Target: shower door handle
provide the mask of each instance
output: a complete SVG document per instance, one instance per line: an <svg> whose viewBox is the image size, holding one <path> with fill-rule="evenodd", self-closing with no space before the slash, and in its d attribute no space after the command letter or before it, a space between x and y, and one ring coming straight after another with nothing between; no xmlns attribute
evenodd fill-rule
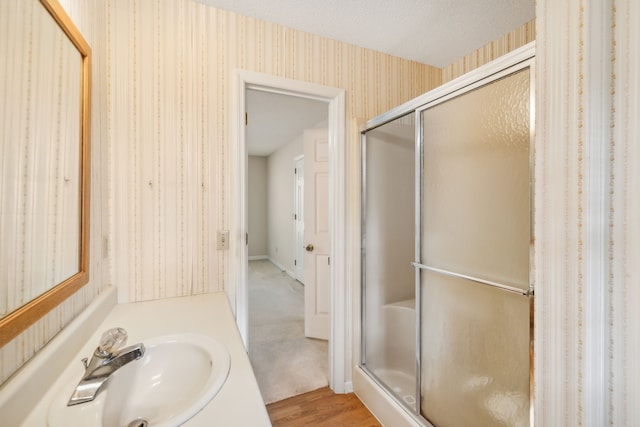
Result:
<svg viewBox="0 0 640 427"><path fill-rule="evenodd" d="M311 252L315 249L314 248L313 244L308 244L305 248L307 252Z"/></svg>

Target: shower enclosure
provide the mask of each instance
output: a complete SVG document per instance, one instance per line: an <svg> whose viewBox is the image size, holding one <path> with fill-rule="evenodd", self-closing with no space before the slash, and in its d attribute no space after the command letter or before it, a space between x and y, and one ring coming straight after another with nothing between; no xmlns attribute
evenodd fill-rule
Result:
<svg viewBox="0 0 640 427"><path fill-rule="evenodd" d="M368 122L362 133L362 338L360 367L389 395L424 425L446 426L531 426L533 291L531 256L533 243L532 204L533 77L533 48L518 50L511 60L486 66L472 75L458 79Z"/></svg>

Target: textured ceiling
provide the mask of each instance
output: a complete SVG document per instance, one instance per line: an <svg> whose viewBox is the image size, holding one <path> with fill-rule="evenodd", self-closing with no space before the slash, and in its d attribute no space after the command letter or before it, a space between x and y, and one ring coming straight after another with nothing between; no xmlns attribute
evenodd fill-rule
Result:
<svg viewBox="0 0 640 427"><path fill-rule="evenodd" d="M535 0L196 0L216 7L245 15L363 47L442 68L450 64L487 43L513 30L535 17Z"/></svg>

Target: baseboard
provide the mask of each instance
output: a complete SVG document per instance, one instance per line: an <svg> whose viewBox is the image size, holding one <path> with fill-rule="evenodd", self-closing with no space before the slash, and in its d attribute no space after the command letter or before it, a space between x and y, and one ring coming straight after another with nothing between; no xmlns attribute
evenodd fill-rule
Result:
<svg viewBox="0 0 640 427"><path fill-rule="evenodd" d="M253 256L248 256L248 260L250 261L261 260L267 260L269 259L268 255L257 255Z"/></svg>
<svg viewBox="0 0 640 427"><path fill-rule="evenodd" d="M345 381L344 387L345 393L353 393L354 391L353 382L351 381L347 381L346 383Z"/></svg>
<svg viewBox="0 0 640 427"><path fill-rule="evenodd" d="M271 258L269 258L269 261L276 266L279 270L283 271L287 274L292 278L295 279L295 274L289 270L281 264L277 262Z"/></svg>
<svg viewBox="0 0 640 427"><path fill-rule="evenodd" d="M330 380L330 387L334 393L339 394L347 394L352 393L354 392L353 383L352 381L347 381L343 383L332 384Z"/></svg>

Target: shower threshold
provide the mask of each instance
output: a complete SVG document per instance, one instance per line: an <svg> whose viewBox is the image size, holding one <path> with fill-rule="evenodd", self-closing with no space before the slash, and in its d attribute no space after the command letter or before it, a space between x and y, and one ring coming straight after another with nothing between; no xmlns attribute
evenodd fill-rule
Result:
<svg viewBox="0 0 640 427"><path fill-rule="evenodd" d="M411 374L395 369L385 369L379 368L373 370L372 373L377 377L379 381L387 387L395 396L409 407L414 410L416 409L416 399L415 395L416 389L415 378L415 374Z"/></svg>

